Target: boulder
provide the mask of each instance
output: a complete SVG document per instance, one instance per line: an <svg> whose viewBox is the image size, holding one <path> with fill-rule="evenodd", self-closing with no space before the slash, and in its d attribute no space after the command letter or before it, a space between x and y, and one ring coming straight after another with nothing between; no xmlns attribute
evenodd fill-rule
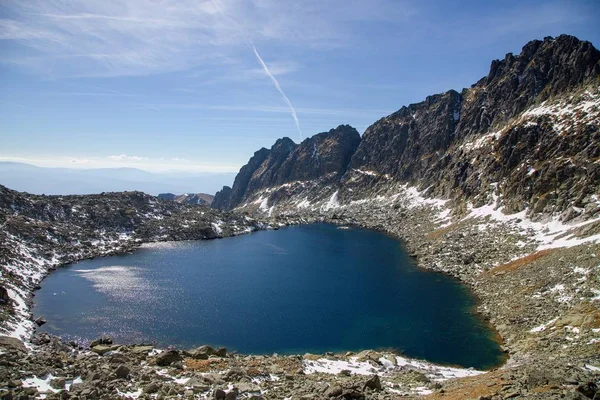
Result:
<svg viewBox="0 0 600 400"><path fill-rule="evenodd" d="M100 355L103 355L111 351L117 350L120 346L116 345L97 345L91 348L92 353L93 352Z"/></svg>
<svg viewBox="0 0 600 400"><path fill-rule="evenodd" d="M219 347L221 348L217 348L214 352L214 355L220 357L226 357L227 355L227 349L224 347Z"/></svg>
<svg viewBox="0 0 600 400"><path fill-rule="evenodd" d="M99 345L112 345L113 343L112 338L109 336L103 336L91 342L90 343L89 347L91 348L95 347Z"/></svg>
<svg viewBox="0 0 600 400"><path fill-rule="evenodd" d="M121 364L116 369L114 373L117 379L127 379L129 376L130 372L130 368L125 365Z"/></svg>
<svg viewBox="0 0 600 400"><path fill-rule="evenodd" d="M333 385L325 392L325 396L328 397L336 397L340 396L343 392L343 388L337 385Z"/></svg>
<svg viewBox="0 0 600 400"><path fill-rule="evenodd" d="M183 359L183 358L179 353L177 350L168 350L163 352L156 357L156 365L161 366L169 366L173 363L184 360Z"/></svg>
<svg viewBox="0 0 600 400"><path fill-rule="evenodd" d="M239 392L238 393L238 389L234 387L234 388L227 393L225 397L225 400L236 400Z"/></svg>
<svg viewBox="0 0 600 400"><path fill-rule="evenodd" d="M133 347L131 351L136 354L147 354L154 349L154 347L150 345L146 346L142 345L143 346L137 346Z"/></svg>
<svg viewBox="0 0 600 400"><path fill-rule="evenodd" d="M225 399L227 394L226 393L226 392L221 389L215 389L213 398L216 400L218 400Z"/></svg>
<svg viewBox="0 0 600 400"><path fill-rule="evenodd" d="M115 353L110 355L109 362L112 364L124 364L129 362L131 360L125 354L121 353Z"/></svg>
<svg viewBox="0 0 600 400"><path fill-rule="evenodd" d="M379 391L382 390L382 387L380 379L378 375L374 375L364 383L363 389L368 388Z"/></svg>
<svg viewBox="0 0 600 400"><path fill-rule="evenodd" d="M190 352L190 356L195 359L208 359L209 356L214 355L215 355L215 351L212 347L207 345L203 345L191 351Z"/></svg>
<svg viewBox="0 0 600 400"><path fill-rule="evenodd" d="M3 303L7 304L10 302L10 298L8 294L8 292L6 288L2 286L0 286L0 304Z"/></svg>
<svg viewBox="0 0 600 400"><path fill-rule="evenodd" d="M64 388L66 383L66 380L63 378L54 378L56 379L52 379L49 384L52 388L59 390Z"/></svg>
<svg viewBox="0 0 600 400"><path fill-rule="evenodd" d="M152 382L150 383L144 387L143 392L143 393L148 394L152 394L158 392L160 389L160 385L156 382Z"/></svg>

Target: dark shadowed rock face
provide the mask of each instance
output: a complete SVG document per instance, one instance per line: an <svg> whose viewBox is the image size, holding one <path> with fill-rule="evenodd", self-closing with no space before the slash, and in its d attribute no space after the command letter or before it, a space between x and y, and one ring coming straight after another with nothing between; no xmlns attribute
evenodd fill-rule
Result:
<svg viewBox="0 0 600 400"><path fill-rule="evenodd" d="M350 168L377 172L383 174L389 174L400 179L410 179L428 166L431 162L431 158L439 158L453 141L456 127L460 115L461 97L455 90L442 94L430 96L423 102L404 107L387 117L383 118L366 129L362 141L351 161Z"/></svg>
<svg viewBox="0 0 600 400"><path fill-rule="evenodd" d="M273 185L277 182L284 182L289 171L284 167L282 167L290 155L298 146L290 138L284 137L286 138L278 139L272 147L268 156L262 163L259 168L254 171L247 188L247 192L253 192L262 188L268 187Z"/></svg>
<svg viewBox="0 0 600 400"><path fill-rule="evenodd" d="M330 182L337 182L345 172L352 156L356 150L361 140L360 136L356 129L348 125L341 125L327 132L320 133L304 140L285 161L282 166L282 174L272 184L283 184L288 182L321 179Z"/></svg>
<svg viewBox="0 0 600 400"><path fill-rule="evenodd" d="M495 202L507 212L516 212L526 209L533 213L565 213L565 220L581 212L591 215L598 212L594 199L600 176L599 152L600 96L600 52L589 43L567 35L532 41L525 45L519 55L507 54L503 60L493 60L488 74L470 88L429 96L425 101L407 106L368 127L361 139L353 127L343 126L314 136L295 146L289 139L280 139L262 160L254 156L236 179L227 208L262 203L268 192L268 207L295 196L314 203L330 197L337 190L337 201L344 202L376 193L394 180L428 190L427 195L450 199L457 205L469 202L476 206Z"/></svg>
<svg viewBox="0 0 600 400"><path fill-rule="evenodd" d="M230 186L224 186L221 190L216 193L211 204L212 208L223 210L228 208L232 190Z"/></svg>
<svg viewBox="0 0 600 400"><path fill-rule="evenodd" d="M213 207L223 209L231 209L241 201L247 191L248 185L255 171L260 168L263 163L270 154L270 149L262 148L251 157L247 164L242 167L236 176L232 188L225 187L215 195L216 202L213 201Z"/></svg>
<svg viewBox="0 0 600 400"><path fill-rule="evenodd" d="M215 199L212 204L213 208L227 209L236 207L255 192L275 186L297 181L320 180L324 183L336 183L345 172L352 156L360 142L360 136L356 129L348 125L342 125L338 127L306 139L298 145L288 138L279 139L270 150L262 149L253 156L250 160L240 171L231 189L225 187L215 195Z"/></svg>

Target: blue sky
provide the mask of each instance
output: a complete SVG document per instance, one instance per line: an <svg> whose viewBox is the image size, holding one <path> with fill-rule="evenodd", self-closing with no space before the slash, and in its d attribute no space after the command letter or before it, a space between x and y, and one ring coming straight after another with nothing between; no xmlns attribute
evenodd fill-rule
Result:
<svg viewBox="0 0 600 400"><path fill-rule="evenodd" d="M133 166L148 170L237 171L259 147L270 147L278 137L288 136L296 141L347 122L363 132L367 126L404 105L422 100L428 95L469 86L487 73L492 59L503 58L506 52L518 53L527 41L567 33L600 45L600 1L454 1L352 0L292 1L270 0L154 0L3 0L0 5L0 160L26 161L40 166L103 167Z"/></svg>

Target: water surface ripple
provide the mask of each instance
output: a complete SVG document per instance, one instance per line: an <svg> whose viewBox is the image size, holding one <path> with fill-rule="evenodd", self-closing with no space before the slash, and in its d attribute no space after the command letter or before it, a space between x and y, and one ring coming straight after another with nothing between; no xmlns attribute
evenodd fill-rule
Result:
<svg viewBox="0 0 600 400"><path fill-rule="evenodd" d="M242 353L295 353L376 349L396 349L411 357L423 358L434 362L481 368L495 367L502 359L502 353L489 328L474 312L474 301L467 287L450 277L416 268L399 242L381 233L360 229L343 230L327 224L315 224L261 232L220 240L148 244L132 254L86 260L58 270L49 276L36 294L35 316L43 315L49 322L40 329L71 339L93 339L103 333L110 334L118 343L151 342L188 348L203 344L227 347Z"/></svg>

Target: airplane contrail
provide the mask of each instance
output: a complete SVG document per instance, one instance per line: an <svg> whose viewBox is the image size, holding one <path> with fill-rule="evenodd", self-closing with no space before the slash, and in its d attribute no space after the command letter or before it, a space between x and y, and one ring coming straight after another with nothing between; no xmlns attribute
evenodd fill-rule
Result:
<svg viewBox="0 0 600 400"><path fill-rule="evenodd" d="M301 139L303 139L303 137L298 119L297 114L292 104L282 89L279 83L270 71L268 67L259 54L254 44L252 47L255 55L258 60L262 66L263 70L269 77L273 83L275 87L279 92L282 96L284 100L287 104L290 110L292 116L294 120Z"/></svg>

